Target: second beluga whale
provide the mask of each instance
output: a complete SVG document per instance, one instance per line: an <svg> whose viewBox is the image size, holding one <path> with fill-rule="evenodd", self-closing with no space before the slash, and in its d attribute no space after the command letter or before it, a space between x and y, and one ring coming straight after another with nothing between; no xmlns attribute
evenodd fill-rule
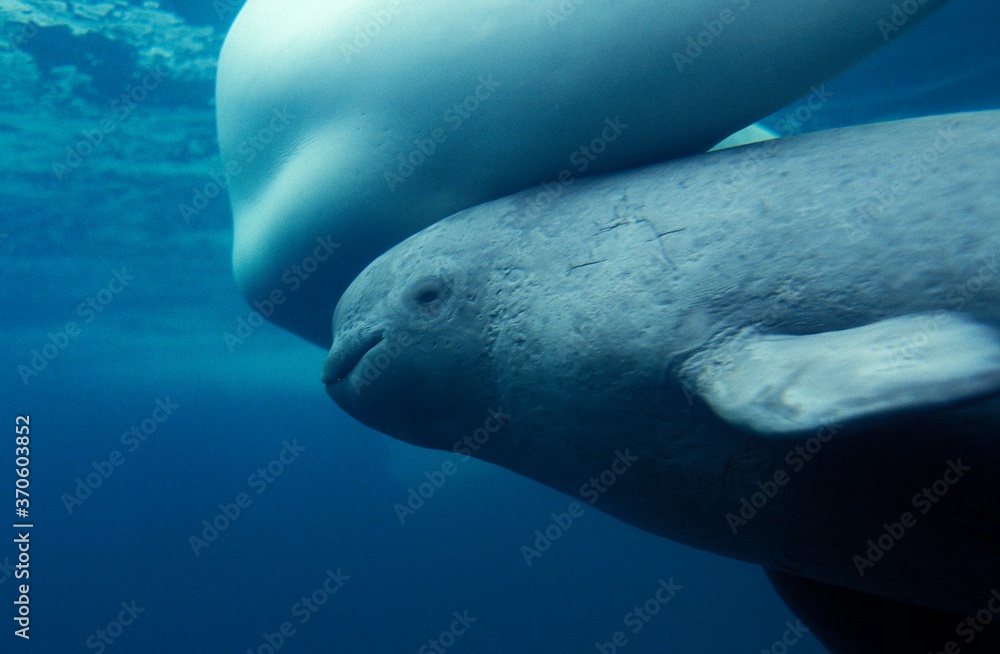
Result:
<svg viewBox="0 0 1000 654"><path fill-rule="evenodd" d="M750 0L589 0L585 2L494 1L248 0L236 18L220 55L217 83L218 133L235 222L233 265L239 287L249 301L279 298L269 319L315 343L329 347L329 319L339 295L368 263L404 238L456 211L545 182L561 185L576 177L630 168L701 151L794 100L884 45L899 8L895 0L788 0L757 2ZM943 5L945 0L923 0L888 36L894 38Z"/></svg>

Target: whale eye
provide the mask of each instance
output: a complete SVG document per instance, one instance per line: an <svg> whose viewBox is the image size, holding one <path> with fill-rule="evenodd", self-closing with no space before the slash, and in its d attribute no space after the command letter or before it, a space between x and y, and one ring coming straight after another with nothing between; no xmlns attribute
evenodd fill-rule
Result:
<svg viewBox="0 0 1000 654"><path fill-rule="evenodd" d="M407 300L412 310L422 317L431 317L437 314L447 302L451 295L451 285L445 277L438 275L423 278L414 283L407 295Z"/></svg>
<svg viewBox="0 0 1000 654"><path fill-rule="evenodd" d="M428 304L440 298L439 290L436 288L428 288L421 291L417 297L417 302L421 304Z"/></svg>

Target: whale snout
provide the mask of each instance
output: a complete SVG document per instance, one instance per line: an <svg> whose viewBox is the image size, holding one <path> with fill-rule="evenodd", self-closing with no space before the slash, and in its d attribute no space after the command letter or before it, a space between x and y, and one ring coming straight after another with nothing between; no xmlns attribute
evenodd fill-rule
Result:
<svg viewBox="0 0 1000 654"><path fill-rule="evenodd" d="M335 338L330 351L324 363L322 381L328 388L346 379L359 365L365 357L369 353L385 339L384 333L380 330L365 330L358 333L347 335L340 335Z"/></svg>

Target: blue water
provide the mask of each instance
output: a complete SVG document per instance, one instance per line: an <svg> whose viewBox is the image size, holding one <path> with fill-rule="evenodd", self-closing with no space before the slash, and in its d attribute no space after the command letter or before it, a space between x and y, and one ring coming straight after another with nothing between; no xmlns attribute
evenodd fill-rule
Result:
<svg viewBox="0 0 1000 654"><path fill-rule="evenodd" d="M159 9L118 1L126 16L75 18L60 26L31 29L44 15L4 15L0 133L4 156L0 232L4 391L0 417L7 426L0 440L0 641L3 652L280 652L417 653L435 637L454 654L608 653L616 631L625 632L627 654L766 652L794 621L756 567L704 554L640 532L589 508L529 567L520 550L569 505L569 498L500 469L399 444L354 422L329 401L318 381L323 352L267 324L230 351L223 339L248 312L230 277L231 218L225 198L219 198L193 223L182 222L176 207L219 166L212 111L212 63L233 13L200 1L158 2ZM957 0L919 27L827 86L832 98L806 119L798 102L768 120L800 131L921 114L1000 107L1000 7L991 0ZM52 168L156 61L165 61L171 76L78 165L59 177ZM14 579L14 418L31 415L30 579ZM448 460L458 468L402 525L393 508ZM17 584L30 583L30 642L13 636ZM655 596L661 579L682 587L645 622L626 615ZM24 379L17 369L47 348L54 356L38 374ZM825 651L807 634L787 651L806 654ZM90 474L93 490L81 501L68 501ZM314 593L325 602L314 611L299 602ZM24 1L34 12L48 11L44 2ZM128 31L128 21L153 27ZM461 635L441 637L454 624ZM221 531L204 532L216 518Z"/></svg>

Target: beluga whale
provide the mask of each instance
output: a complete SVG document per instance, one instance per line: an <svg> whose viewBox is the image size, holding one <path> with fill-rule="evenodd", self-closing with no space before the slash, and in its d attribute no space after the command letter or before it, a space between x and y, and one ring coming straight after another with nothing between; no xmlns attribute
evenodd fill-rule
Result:
<svg viewBox="0 0 1000 654"><path fill-rule="evenodd" d="M899 0L836 1L832 0L613 0L569 2L414 0L248 0L239 13L220 52L216 98L219 144L234 217L233 268L238 285L247 300L267 303L270 320L325 348L330 346L329 322L336 302L351 280L372 260L413 233L457 211L547 182L555 193L576 178L630 168L699 152L808 93L824 98L822 84L931 15L946 0L921 0L899 20Z"/></svg>
<svg viewBox="0 0 1000 654"><path fill-rule="evenodd" d="M785 138L574 181L555 203L538 204L539 187L466 209L413 235L368 265L343 294L332 319L332 345L322 375L329 396L352 417L394 438L425 447L457 451L495 415L488 437L466 452L585 501L589 482L626 455L630 466L594 501L594 506L645 531L711 552L764 566L782 597L834 652L996 651L998 630L987 619L1000 613L1000 217L1000 110L857 126Z"/></svg>

